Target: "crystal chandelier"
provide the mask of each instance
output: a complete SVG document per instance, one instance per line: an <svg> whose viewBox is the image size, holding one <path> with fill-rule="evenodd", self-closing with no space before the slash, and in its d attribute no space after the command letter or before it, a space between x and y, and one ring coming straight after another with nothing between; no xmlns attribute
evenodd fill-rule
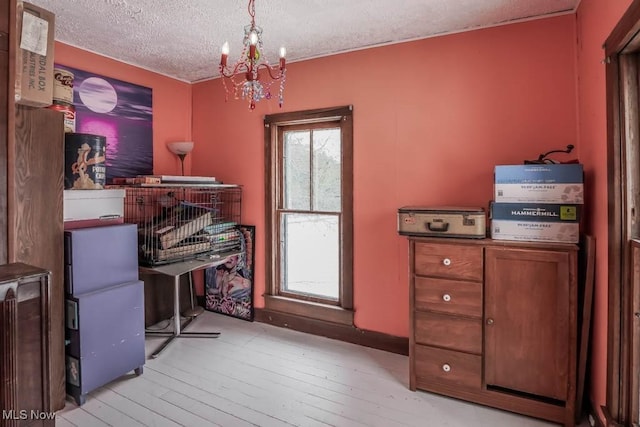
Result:
<svg viewBox="0 0 640 427"><path fill-rule="evenodd" d="M279 106L282 107L286 71L285 62L286 49L281 46L279 65L271 65L263 53L262 28L255 24L255 0L249 0L248 11L251 18L251 24L244 27L243 50L237 62L231 66L226 65L229 53L229 45L227 41L223 44L219 68L225 91L225 100L228 100L229 92L233 93L235 99L245 99L249 101L249 108L253 111L256 102L264 98L270 100L272 96L271 87L274 82L279 81L279 89L278 96Z"/></svg>

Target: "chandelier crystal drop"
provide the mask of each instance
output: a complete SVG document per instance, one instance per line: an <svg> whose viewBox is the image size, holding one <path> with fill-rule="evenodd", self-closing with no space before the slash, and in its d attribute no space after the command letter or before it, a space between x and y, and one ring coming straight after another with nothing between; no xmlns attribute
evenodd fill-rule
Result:
<svg viewBox="0 0 640 427"><path fill-rule="evenodd" d="M231 67L227 63L229 52L229 45L226 41L222 47L219 69L225 90L225 100L228 100L229 92L233 93L235 99L248 100L250 110L255 109L255 103L263 99L272 99L271 87L274 82L279 81L278 97L279 107L283 105L283 96L286 73L286 49L282 46L279 52L280 56L279 65L271 65L264 54L262 38L262 28L255 24L255 0L249 0L248 11L251 18L251 23L244 27L243 49L239 58Z"/></svg>

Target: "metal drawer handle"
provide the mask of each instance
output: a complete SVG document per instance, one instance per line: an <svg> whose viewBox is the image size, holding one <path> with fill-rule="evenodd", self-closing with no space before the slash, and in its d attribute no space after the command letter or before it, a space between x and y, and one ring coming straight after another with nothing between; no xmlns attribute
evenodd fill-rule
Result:
<svg viewBox="0 0 640 427"><path fill-rule="evenodd" d="M451 371L451 368L449 364L445 364L442 366L442 370L447 373Z"/></svg>
<svg viewBox="0 0 640 427"><path fill-rule="evenodd" d="M452 301L451 300L451 296L448 294L444 294L442 297L443 301L448 302Z"/></svg>
<svg viewBox="0 0 640 427"><path fill-rule="evenodd" d="M451 260L449 258L445 258L443 261L443 263L445 266L449 266L451 264Z"/></svg>

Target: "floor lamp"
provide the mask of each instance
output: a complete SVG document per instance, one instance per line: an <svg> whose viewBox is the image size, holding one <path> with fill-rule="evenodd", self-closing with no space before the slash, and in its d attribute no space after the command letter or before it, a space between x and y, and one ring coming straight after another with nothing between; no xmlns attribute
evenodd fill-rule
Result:
<svg viewBox="0 0 640 427"><path fill-rule="evenodd" d="M181 173L184 177L184 160L187 154L193 150L194 142L190 141L179 141L175 142L171 142L167 143L168 150L177 155L181 162ZM196 317L204 311L203 307L194 305L194 298L192 272L189 272L189 281L190 299L191 307L182 314L186 317Z"/></svg>
<svg viewBox="0 0 640 427"><path fill-rule="evenodd" d="M194 142L190 141L181 141L177 142L171 142L167 143L167 146L170 151L178 156L181 162L181 173L184 177L184 160L187 154L191 152L194 146Z"/></svg>

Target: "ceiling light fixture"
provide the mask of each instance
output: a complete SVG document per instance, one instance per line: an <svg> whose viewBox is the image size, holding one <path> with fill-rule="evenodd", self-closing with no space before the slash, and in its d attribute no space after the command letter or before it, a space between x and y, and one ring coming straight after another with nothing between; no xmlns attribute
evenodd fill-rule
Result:
<svg viewBox="0 0 640 427"><path fill-rule="evenodd" d="M249 0L248 11L251 18L251 24L244 27L243 50L237 62L231 67L227 65L227 61L229 53L229 43L225 42L221 50L221 56L219 68L226 94L224 100L228 100L229 91L233 92L235 100L240 98L249 100L251 110L255 109L255 103L263 98L268 99L272 98L271 86L274 82L279 81L279 91L278 95L279 107L283 106L283 95L286 71L285 62L286 49L281 46L279 65L272 67L263 53L262 28L255 24L255 0Z"/></svg>

